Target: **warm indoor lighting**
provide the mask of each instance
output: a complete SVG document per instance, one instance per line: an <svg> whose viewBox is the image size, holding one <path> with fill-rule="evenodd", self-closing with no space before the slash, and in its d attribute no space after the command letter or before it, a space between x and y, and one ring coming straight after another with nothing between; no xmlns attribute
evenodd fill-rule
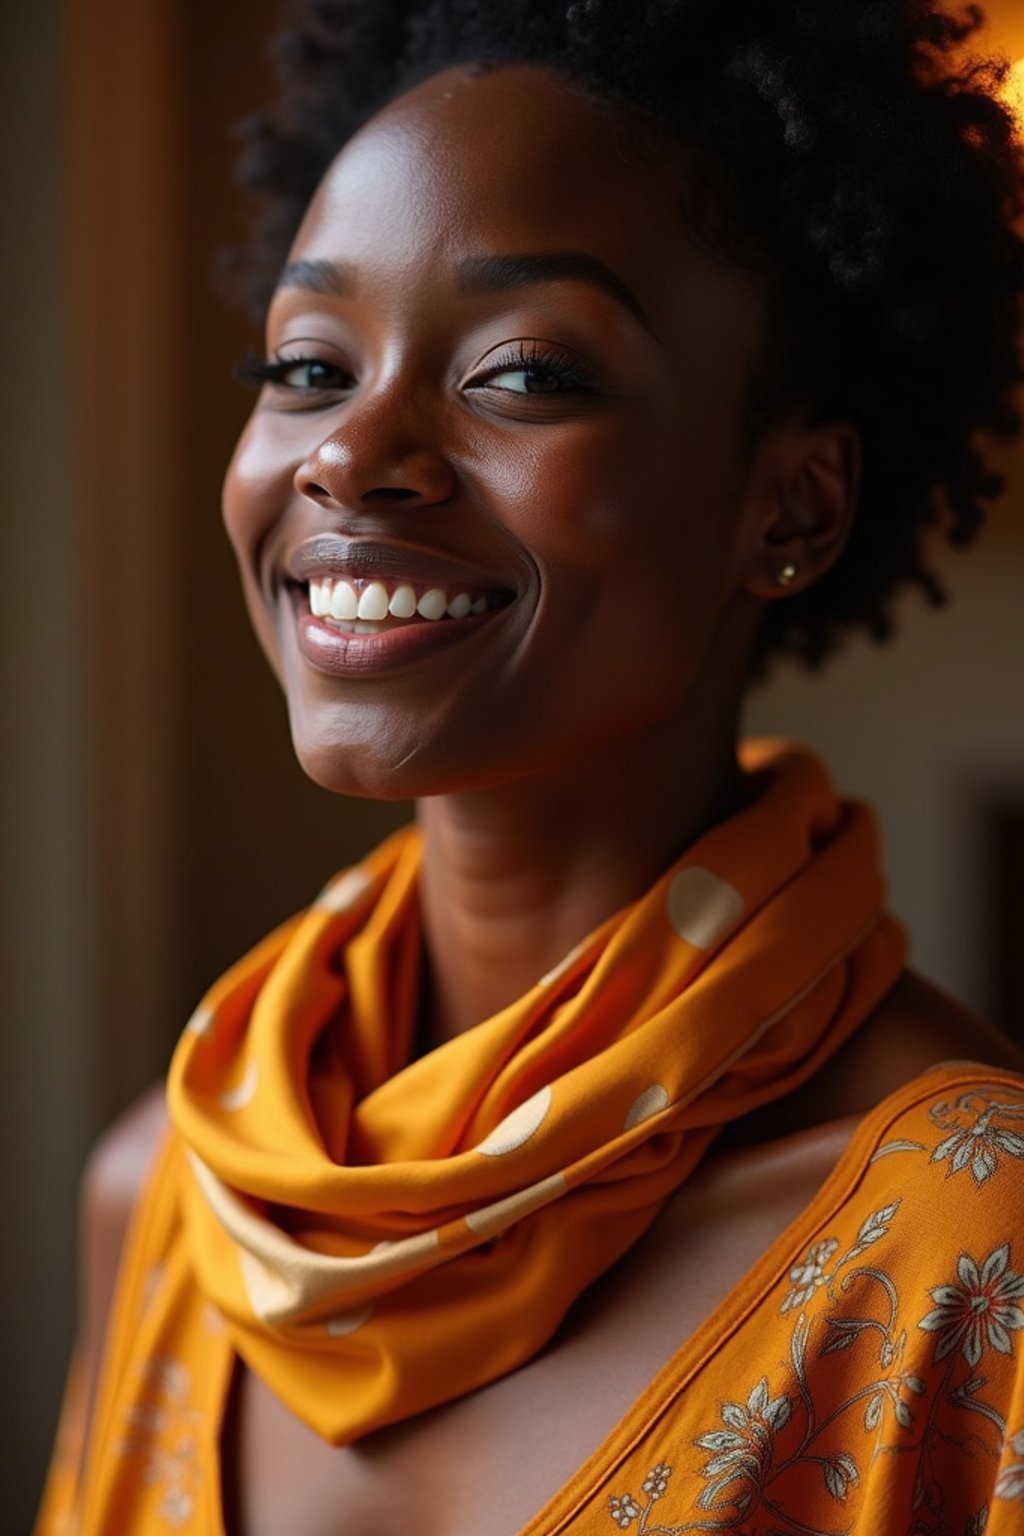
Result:
<svg viewBox="0 0 1024 1536"><path fill-rule="evenodd" d="M1002 93L1004 99L1014 114L1017 120L1019 132L1024 136L1024 58L1018 58L1012 66Z"/></svg>

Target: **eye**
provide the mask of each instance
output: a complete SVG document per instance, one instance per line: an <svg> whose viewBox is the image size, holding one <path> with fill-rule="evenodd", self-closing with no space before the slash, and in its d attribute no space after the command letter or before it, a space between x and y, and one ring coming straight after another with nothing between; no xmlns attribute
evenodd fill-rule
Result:
<svg viewBox="0 0 1024 1536"><path fill-rule="evenodd" d="M562 395L573 392L592 390L594 386L588 372L578 360L535 342L525 343L520 342L501 352L474 376L468 387L475 389L488 389L523 396Z"/></svg>
<svg viewBox="0 0 1024 1536"><path fill-rule="evenodd" d="M259 387L269 383L297 393L306 394L344 390L352 386L353 378L342 366L311 356L298 356L261 359L249 356L243 359L235 368L235 375L241 382Z"/></svg>
<svg viewBox="0 0 1024 1536"><path fill-rule="evenodd" d="M513 393L530 394L545 394L560 393L565 387L564 375L542 366L531 366L530 368L504 369L492 373L487 380L488 387L502 389Z"/></svg>

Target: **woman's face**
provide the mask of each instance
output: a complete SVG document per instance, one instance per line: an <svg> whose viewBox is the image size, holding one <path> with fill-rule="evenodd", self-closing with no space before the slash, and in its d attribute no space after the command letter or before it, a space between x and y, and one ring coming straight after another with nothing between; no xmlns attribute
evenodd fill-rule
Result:
<svg viewBox="0 0 1024 1536"><path fill-rule="evenodd" d="M471 789L587 768L598 754L649 750L676 731L691 694L730 626L751 621L737 546L747 479L737 443L744 390L760 337L761 303L746 278L691 245L680 214L683 158L667 147L643 146L624 120L540 69L513 67L475 77L454 69L402 96L363 128L334 160L307 213L267 319L267 357L283 365L263 388L227 474L223 507L256 633L285 691L298 759L314 780L339 792L389 798ZM381 620L312 615L310 603L378 614L384 601L400 611ZM439 590L456 616L428 615Z"/></svg>

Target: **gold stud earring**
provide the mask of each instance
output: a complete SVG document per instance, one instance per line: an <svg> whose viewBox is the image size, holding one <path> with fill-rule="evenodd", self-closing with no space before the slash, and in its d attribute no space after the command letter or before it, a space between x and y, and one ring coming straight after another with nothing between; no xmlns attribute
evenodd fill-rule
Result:
<svg viewBox="0 0 1024 1536"><path fill-rule="evenodd" d="M791 563L787 563L776 571L776 580L779 585L784 586L790 586L798 574L796 566Z"/></svg>

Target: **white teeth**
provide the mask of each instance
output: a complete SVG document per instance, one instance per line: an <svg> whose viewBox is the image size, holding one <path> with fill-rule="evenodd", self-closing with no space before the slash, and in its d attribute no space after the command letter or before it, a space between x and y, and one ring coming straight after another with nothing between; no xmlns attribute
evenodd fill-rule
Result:
<svg viewBox="0 0 1024 1536"><path fill-rule="evenodd" d="M388 604L388 610L392 616L405 619L410 618L417 612L417 601L414 589L408 585L402 585L396 590Z"/></svg>
<svg viewBox="0 0 1024 1536"><path fill-rule="evenodd" d="M334 584L330 597L329 611L330 616L338 620L351 620L357 618L358 604L354 590L347 582L339 581Z"/></svg>
<svg viewBox="0 0 1024 1536"><path fill-rule="evenodd" d="M410 583L401 583L389 597L387 588L381 580L370 581L360 592L352 582L327 577L309 582L308 599L311 614L347 623L357 620L376 625L390 617L405 620L417 617L436 622L446 616L457 619L489 612L494 604L491 596L484 595L473 600L467 592L457 592L450 597L442 588L431 588L417 599L416 590Z"/></svg>
<svg viewBox="0 0 1024 1536"><path fill-rule="evenodd" d="M447 608L447 596L441 589L431 589L420 598L417 604L417 610L421 616L429 620L440 620L445 613Z"/></svg>
<svg viewBox="0 0 1024 1536"><path fill-rule="evenodd" d="M381 582L371 582L364 590L359 598L357 611L355 616L362 620L383 620L388 614L388 593Z"/></svg>

